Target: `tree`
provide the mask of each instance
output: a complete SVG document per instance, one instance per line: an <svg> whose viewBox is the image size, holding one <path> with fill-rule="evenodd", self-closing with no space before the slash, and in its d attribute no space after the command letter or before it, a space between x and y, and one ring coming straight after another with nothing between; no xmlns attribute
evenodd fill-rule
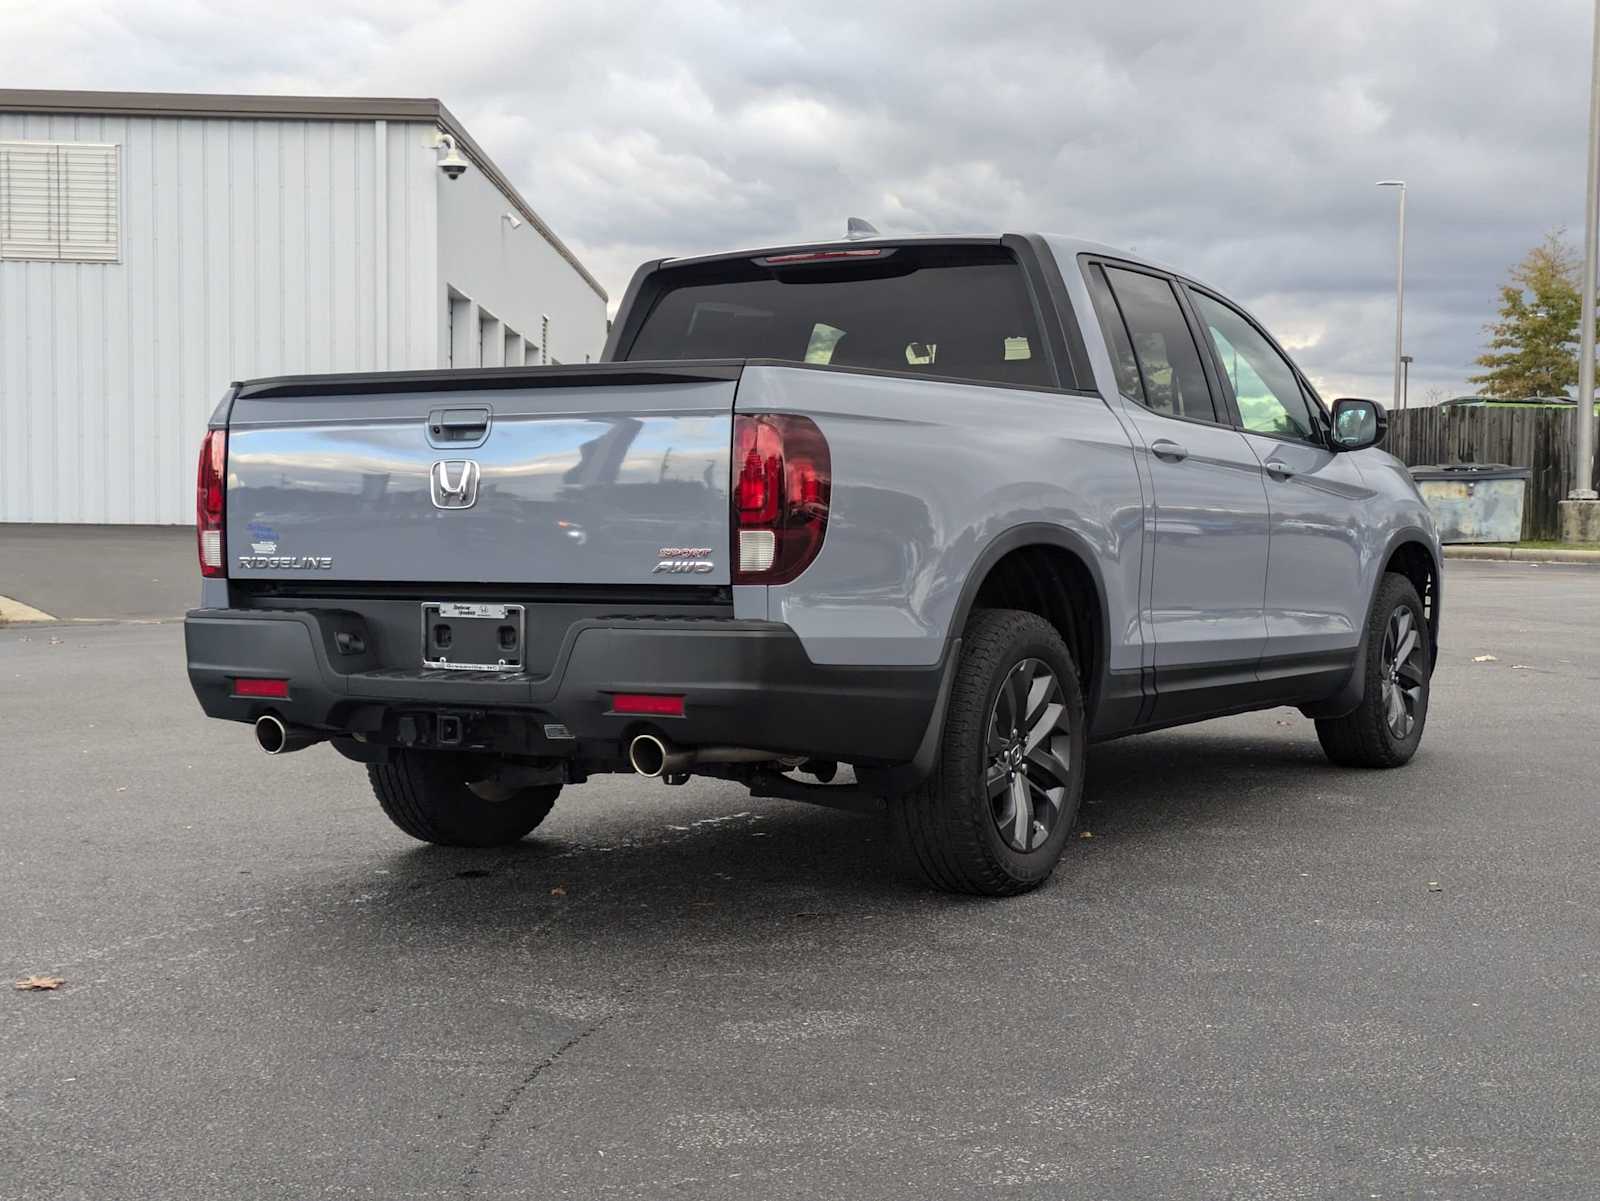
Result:
<svg viewBox="0 0 1600 1201"><path fill-rule="evenodd" d="M1570 395L1578 379L1578 339L1581 316L1581 259L1564 238L1564 229L1553 230L1514 267L1501 290L1500 318L1484 327L1490 335L1488 349L1475 360L1485 373L1471 377L1483 395L1498 398Z"/></svg>

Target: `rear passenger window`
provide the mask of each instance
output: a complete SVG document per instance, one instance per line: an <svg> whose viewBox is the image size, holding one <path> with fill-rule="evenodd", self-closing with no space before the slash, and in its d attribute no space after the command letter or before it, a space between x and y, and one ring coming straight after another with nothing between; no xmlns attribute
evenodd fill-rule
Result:
<svg viewBox="0 0 1600 1201"><path fill-rule="evenodd" d="M1105 337L1119 391L1125 396L1142 404L1146 403L1145 396L1131 342L1101 266L1095 264L1088 269L1087 276L1091 298L1100 325Z"/></svg>
<svg viewBox="0 0 1600 1201"><path fill-rule="evenodd" d="M1127 328L1146 407L1169 416L1216 422L1218 418L1200 356L1171 284L1162 278L1138 272L1107 266L1106 275Z"/></svg>

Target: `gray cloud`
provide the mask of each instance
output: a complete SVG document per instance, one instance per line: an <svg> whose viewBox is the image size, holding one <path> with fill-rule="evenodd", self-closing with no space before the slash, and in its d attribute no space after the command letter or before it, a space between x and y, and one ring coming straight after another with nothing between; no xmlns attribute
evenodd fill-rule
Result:
<svg viewBox="0 0 1600 1201"><path fill-rule="evenodd" d="M48 6L0 8L0 77L13 85L440 96L616 295L641 259L837 234L852 213L899 232L1036 229L1083 234L1180 264L1242 300L1269 323L1326 391L1387 395L1392 348L1393 194L1371 186L1381 177L1409 180L1407 350L1416 357L1412 393L1462 391L1505 269L1553 225L1581 226L1591 6L1579 0L1430 0L1063 3L858 3L835 7L787 2L522 4L279 0L278 4L63 0Z"/></svg>

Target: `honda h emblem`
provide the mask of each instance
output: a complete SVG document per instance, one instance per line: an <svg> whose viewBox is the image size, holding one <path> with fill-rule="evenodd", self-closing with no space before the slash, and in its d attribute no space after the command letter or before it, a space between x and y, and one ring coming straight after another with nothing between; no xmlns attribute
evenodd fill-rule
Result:
<svg viewBox="0 0 1600 1201"><path fill-rule="evenodd" d="M472 507L477 500L480 475L479 463L471 460L442 460L434 462L430 474L430 492L434 506L441 509L464 509Z"/></svg>

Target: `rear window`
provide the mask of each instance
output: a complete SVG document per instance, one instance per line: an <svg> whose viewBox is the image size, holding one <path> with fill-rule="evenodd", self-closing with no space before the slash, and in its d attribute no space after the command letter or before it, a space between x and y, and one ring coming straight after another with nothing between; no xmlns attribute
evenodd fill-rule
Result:
<svg viewBox="0 0 1600 1201"><path fill-rule="evenodd" d="M657 281L662 287L626 354L629 360L764 358L1014 384L1053 385L1042 349L1034 309L1020 265L1002 246L887 248L881 257L769 267L752 260L732 260L662 272Z"/></svg>

